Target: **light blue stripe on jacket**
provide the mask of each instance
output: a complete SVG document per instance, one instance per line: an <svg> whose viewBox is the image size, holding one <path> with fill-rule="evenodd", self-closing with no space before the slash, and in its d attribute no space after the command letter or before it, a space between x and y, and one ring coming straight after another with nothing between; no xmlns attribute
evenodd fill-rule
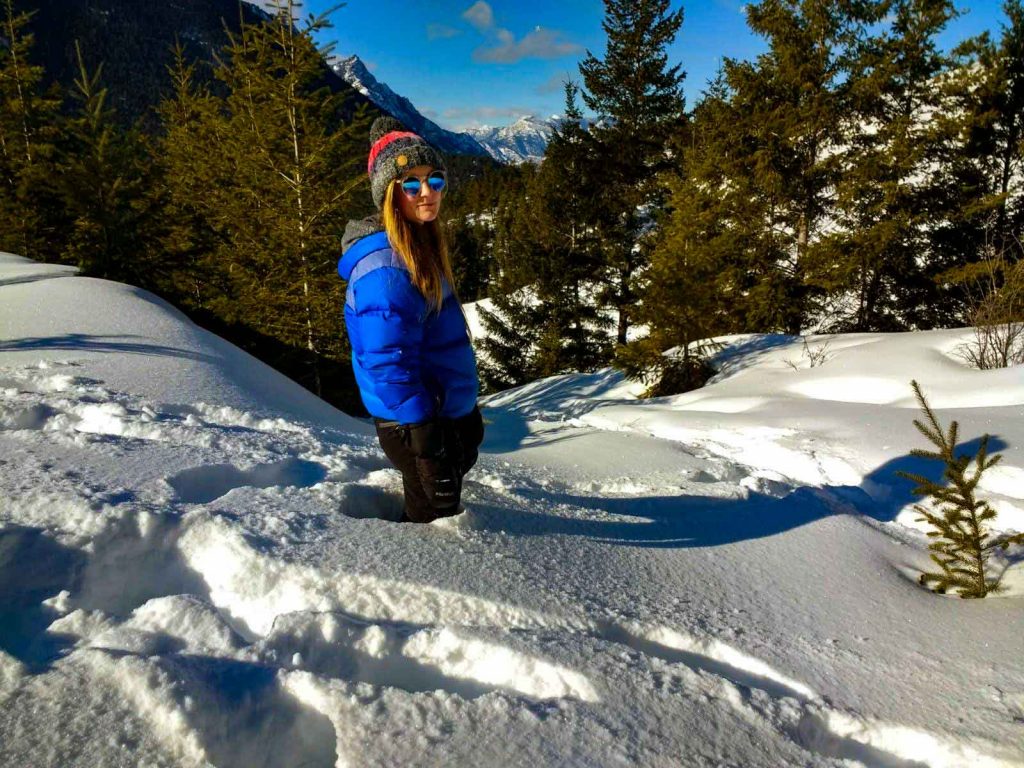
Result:
<svg viewBox="0 0 1024 768"><path fill-rule="evenodd" d="M404 423L418 423L437 417L455 418L469 413L475 405L479 387L474 354L462 311L450 286L445 282L441 312L434 311L414 285L402 259L393 252L383 230L360 238L350 245L339 262L339 275L347 281L345 319L352 350L353 366L364 404L372 416Z"/></svg>

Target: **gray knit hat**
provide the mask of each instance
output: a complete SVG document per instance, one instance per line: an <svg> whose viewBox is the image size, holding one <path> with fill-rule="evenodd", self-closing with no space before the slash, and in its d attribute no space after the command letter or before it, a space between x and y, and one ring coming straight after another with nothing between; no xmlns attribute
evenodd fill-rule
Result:
<svg viewBox="0 0 1024 768"><path fill-rule="evenodd" d="M372 197L378 210L382 208L387 186L402 176L408 170L420 165L428 165L436 169L447 170L441 153L416 134L408 131L400 122L389 116L377 117L371 126L370 135L371 148L368 161L368 172L371 182Z"/></svg>

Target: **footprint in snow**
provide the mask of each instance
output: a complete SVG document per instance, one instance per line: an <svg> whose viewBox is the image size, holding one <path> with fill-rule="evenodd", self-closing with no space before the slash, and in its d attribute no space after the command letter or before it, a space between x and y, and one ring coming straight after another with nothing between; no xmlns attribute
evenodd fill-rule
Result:
<svg viewBox="0 0 1024 768"><path fill-rule="evenodd" d="M242 470L230 464L207 465L185 470L167 479L168 484L172 487L179 499L185 503L204 504L215 500L240 487L266 488L279 486L298 487L310 487L323 481L327 476L327 468L318 463L294 458L269 464L259 465L248 470Z"/></svg>
<svg viewBox="0 0 1024 768"><path fill-rule="evenodd" d="M35 404L21 408L0 406L0 431L7 430L13 431L26 430L43 430L51 418L59 413L52 408L44 404Z"/></svg>
<svg viewBox="0 0 1024 768"><path fill-rule="evenodd" d="M348 517L359 519L381 519L393 522L397 522L403 511L404 501L401 489L386 489L378 486L354 483L346 487L345 495L339 510Z"/></svg>

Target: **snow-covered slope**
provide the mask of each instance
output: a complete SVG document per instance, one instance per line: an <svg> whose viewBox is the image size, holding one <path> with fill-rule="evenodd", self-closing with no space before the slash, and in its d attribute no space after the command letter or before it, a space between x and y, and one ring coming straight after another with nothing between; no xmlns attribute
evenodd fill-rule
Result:
<svg viewBox="0 0 1024 768"><path fill-rule="evenodd" d="M383 110L395 117L412 130L422 135L446 152L470 155L489 155L500 163L517 164L525 162L540 162L543 158L548 144L561 119L556 116L546 120L524 115L509 126L471 129L461 133L448 132L422 115L408 98L395 93L388 85L377 80L357 55L347 57L335 59L331 65L333 70L349 84Z"/></svg>
<svg viewBox="0 0 1024 768"><path fill-rule="evenodd" d="M923 534L900 523L911 499L891 471L913 465L908 450L920 444L906 380L918 378L945 419L959 417L968 446L980 430L993 433L1006 464L984 489L999 502L1002 526L1016 525L1024 504L1024 399L1021 370L971 372L947 354L966 332L835 337L826 364L810 369L801 345L788 337L731 338L721 381L697 393L643 404L613 372L549 379L488 399L484 411L489 424L480 463L467 480L465 516L425 526L395 525L401 486L365 423L340 414L143 291L0 255L0 765L24 766L765 766L1024 766L1023 587L1013 571L1010 597L965 602L918 588L913 575L928 564Z"/></svg>
<svg viewBox="0 0 1024 768"><path fill-rule="evenodd" d="M473 137L466 133L455 133L445 130L419 113L410 100L403 96L397 94L387 85L378 81L355 54L348 57L334 60L331 65L333 70L354 88L368 98L381 109L401 121L406 127L422 136L446 153L483 156L489 153Z"/></svg>
<svg viewBox="0 0 1024 768"><path fill-rule="evenodd" d="M540 120L532 116L523 116L508 126L471 129L466 132L472 136L498 161L508 164L519 164L525 162L533 162L538 163L543 160L547 146L559 122L558 117L547 120Z"/></svg>
<svg viewBox="0 0 1024 768"><path fill-rule="evenodd" d="M520 164L524 162L540 163L544 157L555 130L561 127L566 118L554 115L547 119L540 119L527 114L508 126L488 127L467 130L495 159L507 164ZM585 129L602 125L602 121L594 121L584 118L580 125Z"/></svg>

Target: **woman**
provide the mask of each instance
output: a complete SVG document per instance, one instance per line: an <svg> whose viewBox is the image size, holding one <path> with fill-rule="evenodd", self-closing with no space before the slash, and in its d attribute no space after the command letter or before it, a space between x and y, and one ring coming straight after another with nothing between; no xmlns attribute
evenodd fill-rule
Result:
<svg viewBox="0 0 1024 768"><path fill-rule="evenodd" d="M458 513L463 477L476 461L484 424L476 402L479 380L466 322L457 297L442 230L437 219L447 182L444 160L438 151L393 119L384 116L372 123L368 167L372 194L378 213L364 220L349 222L343 239L339 273L347 282L345 316L355 375L364 404L375 421L379 441L386 455L402 473L405 505L401 520L424 523Z"/></svg>

